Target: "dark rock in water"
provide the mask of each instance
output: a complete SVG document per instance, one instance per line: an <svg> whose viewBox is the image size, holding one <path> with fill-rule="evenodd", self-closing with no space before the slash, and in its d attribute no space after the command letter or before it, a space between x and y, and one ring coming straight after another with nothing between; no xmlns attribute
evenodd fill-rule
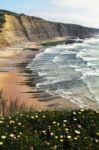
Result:
<svg viewBox="0 0 99 150"><path fill-rule="evenodd" d="M65 43L65 44L69 44L78 43L83 43L83 40L79 39L68 39Z"/></svg>
<svg viewBox="0 0 99 150"><path fill-rule="evenodd" d="M38 48L24 48L23 50L35 51L38 51L40 49Z"/></svg>

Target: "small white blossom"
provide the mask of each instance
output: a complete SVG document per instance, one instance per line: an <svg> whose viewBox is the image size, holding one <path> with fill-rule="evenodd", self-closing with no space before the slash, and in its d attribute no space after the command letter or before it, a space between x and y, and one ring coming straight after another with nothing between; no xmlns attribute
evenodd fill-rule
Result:
<svg viewBox="0 0 99 150"><path fill-rule="evenodd" d="M32 119L34 119L34 116L31 116Z"/></svg>
<svg viewBox="0 0 99 150"><path fill-rule="evenodd" d="M22 123L18 123L19 126L23 124Z"/></svg>
<svg viewBox="0 0 99 150"><path fill-rule="evenodd" d="M44 115L41 117L46 118L46 116Z"/></svg>
<svg viewBox="0 0 99 150"><path fill-rule="evenodd" d="M64 123L68 122L66 121L68 120L63 120Z"/></svg>
<svg viewBox="0 0 99 150"><path fill-rule="evenodd" d="M75 137L74 136L74 140L77 140L79 138Z"/></svg>
<svg viewBox="0 0 99 150"><path fill-rule="evenodd" d="M55 134L52 132L49 134L52 136Z"/></svg>
<svg viewBox="0 0 99 150"><path fill-rule="evenodd" d="M12 124L14 124L16 122L12 120L11 119L9 123Z"/></svg>
<svg viewBox="0 0 99 150"><path fill-rule="evenodd" d="M80 134L80 131L76 130L75 131L76 134Z"/></svg>
<svg viewBox="0 0 99 150"><path fill-rule="evenodd" d="M67 136L68 139L71 139L71 136Z"/></svg>
<svg viewBox="0 0 99 150"><path fill-rule="evenodd" d="M3 145L3 142L0 141L0 145Z"/></svg>
<svg viewBox="0 0 99 150"><path fill-rule="evenodd" d="M3 121L0 121L0 124L3 124Z"/></svg>
<svg viewBox="0 0 99 150"><path fill-rule="evenodd" d="M14 137L14 134L11 134L8 136L13 137Z"/></svg>
<svg viewBox="0 0 99 150"><path fill-rule="evenodd" d="M74 115L76 115L76 112L73 112Z"/></svg>
<svg viewBox="0 0 99 150"><path fill-rule="evenodd" d="M2 135L1 138L4 139L7 137L4 135Z"/></svg>

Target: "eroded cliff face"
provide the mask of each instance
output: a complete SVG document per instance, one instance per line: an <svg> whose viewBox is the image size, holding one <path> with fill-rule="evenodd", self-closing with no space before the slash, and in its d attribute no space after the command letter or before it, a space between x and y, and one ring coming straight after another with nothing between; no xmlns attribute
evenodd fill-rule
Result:
<svg viewBox="0 0 99 150"><path fill-rule="evenodd" d="M50 22L44 20L39 18L27 16L23 14L20 15L18 14L3 12L5 13L0 14L1 18L0 25L0 46L19 43L30 41L40 41L50 39L57 37L70 36L74 36L82 38L89 36L90 36L98 31L98 30L93 29L89 28L86 28L82 26L76 25L66 24Z"/></svg>

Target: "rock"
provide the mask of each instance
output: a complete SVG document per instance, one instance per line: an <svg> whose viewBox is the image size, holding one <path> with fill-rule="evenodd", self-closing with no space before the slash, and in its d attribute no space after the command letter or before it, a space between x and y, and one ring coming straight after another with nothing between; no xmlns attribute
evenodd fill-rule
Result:
<svg viewBox="0 0 99 150"><path fill-rule="evenodd" d="M59 37L76 37L82 39L93 36L95 34L99 31L98 29L89 28L78 25L68 24L59 23L51 22L45 20L40 18L28 16L24 14L19 14L7 11L1 10L0 11L0 32L0 46L8 44L6 45L8 45L25 42L29 41L32 42L42 41ZM74 42L73 40L69 40L68 43L72 43Z"/></svg>
<svg viewBox="0 0 99 150"><path fill-rule="evenodd" d="M69 44L78 43L83 43L83 40L79 39L68 39L65 43L65 44Z"/></svg>

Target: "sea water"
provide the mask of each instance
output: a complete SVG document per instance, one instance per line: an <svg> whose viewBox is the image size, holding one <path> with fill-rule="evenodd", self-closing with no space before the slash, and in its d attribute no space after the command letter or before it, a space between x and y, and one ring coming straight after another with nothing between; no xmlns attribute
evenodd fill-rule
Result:
<svg viewBox="0 0 99 150"><path fill-rule="evenodd" d="M86 105L88 105L89 101L93 101L97 103L99 103L99 39L98 37L94 37L89 39L83 40L83 43L79 43L67 44L69 45L64 44L53 46L48 47L44 49L41 53L38 53L34 59L32 61L27 67L32 70L32 73L37 72L41 80L37 80L36 87L38 90L42 90L53 95L58 95L62 97L71 101L72 102L77 104L82 107Z"/></svg>

